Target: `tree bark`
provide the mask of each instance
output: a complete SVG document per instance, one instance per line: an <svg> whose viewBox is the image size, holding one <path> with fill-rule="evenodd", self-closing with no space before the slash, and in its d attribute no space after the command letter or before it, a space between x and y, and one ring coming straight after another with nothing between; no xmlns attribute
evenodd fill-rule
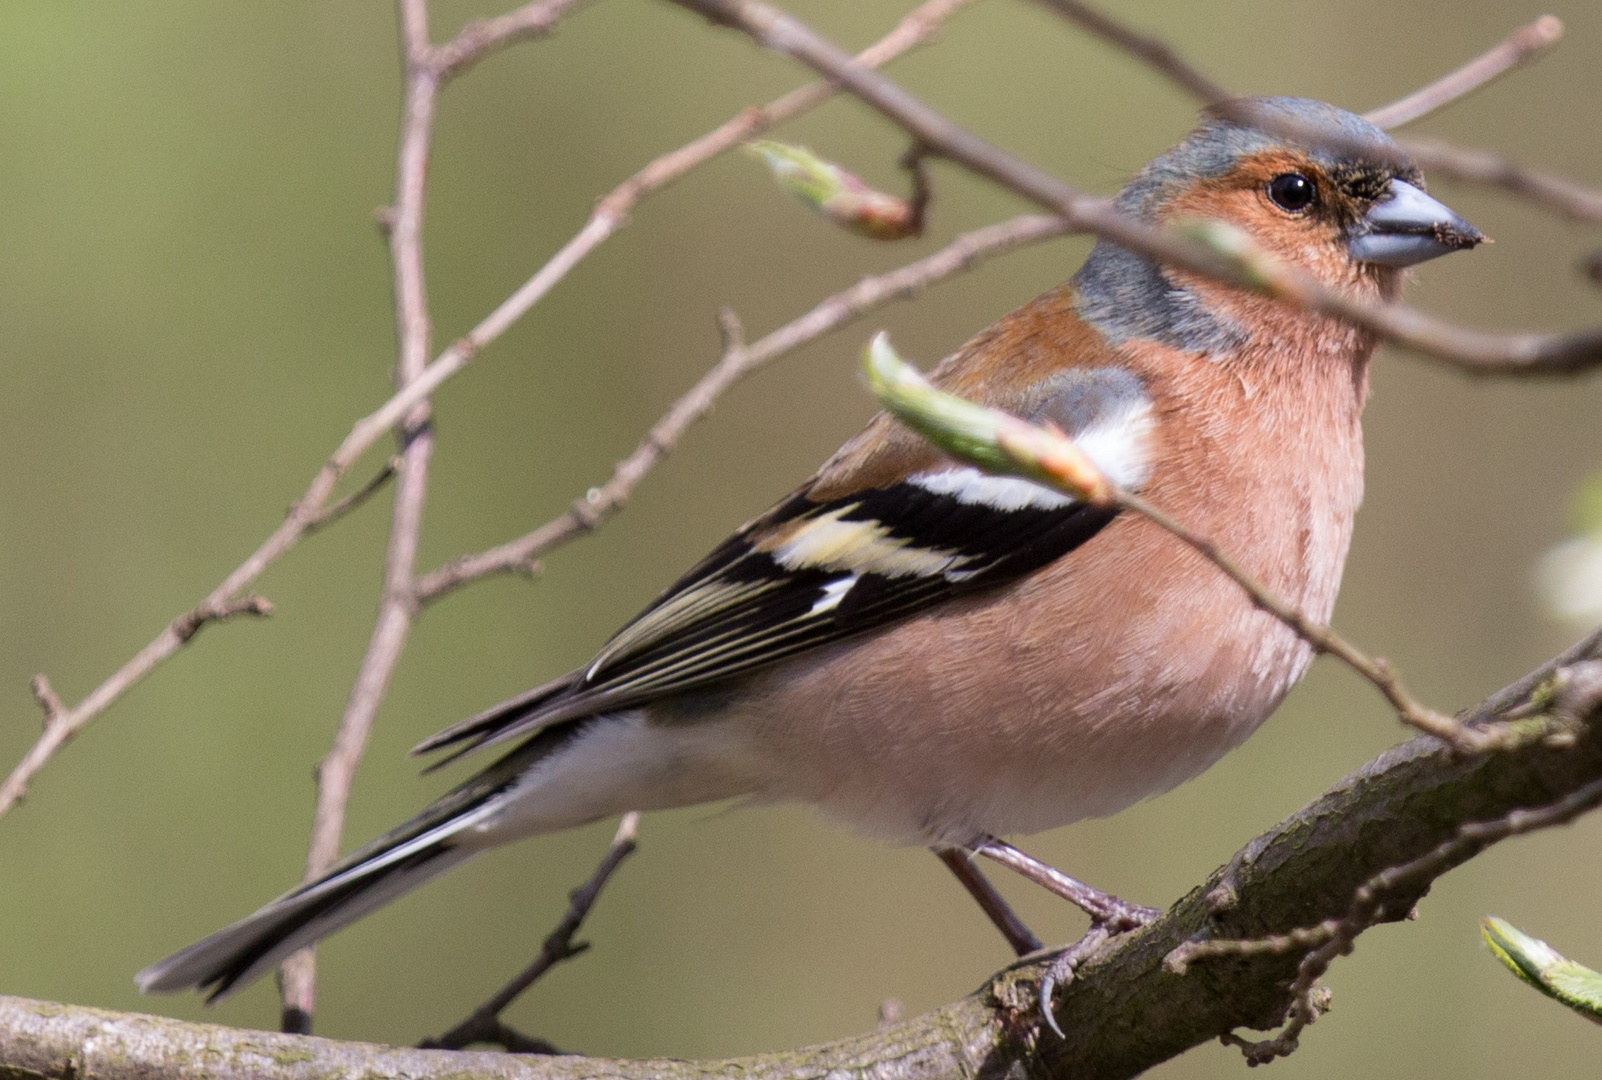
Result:
<svg viewBox="0 0 1602 1080"><path fill-rule="evenodd" d="M721 1061L623 1060L409 1049L234 1029L0 996L0 1080L101 1077L111 1080L177 1080L181 1078L309 1080L335 1076L541 1080L721 1077L761 1080L829 1075L895 1080L1021 1075L1092 1080L1126 1078L1239 1027L1270 1029L1283 1019L1302 950L1193 960L1181 975L1163 961L1185 941L1268 937L1346 915L1357 890L1381 871L1414 860L1458 836L1462 826L1557 802L1602 777L1602 636L1597 635L1483 702L1465 718L1471 722L1509 720L1520 736L1516 749L1464 757L1429 736L1394 747L1246 846L1148 928L1115 939L1089 960L1059 996L1057 1014L1067 1039L1043 1031L1035 998L1052 953L1024 958L995 975L971 996L885 1030L806 1049ZM1401 920L1429 887L1423 877L1388 894L1379 921ZM1430 878L1473 855L1452 855Z"/></svg>

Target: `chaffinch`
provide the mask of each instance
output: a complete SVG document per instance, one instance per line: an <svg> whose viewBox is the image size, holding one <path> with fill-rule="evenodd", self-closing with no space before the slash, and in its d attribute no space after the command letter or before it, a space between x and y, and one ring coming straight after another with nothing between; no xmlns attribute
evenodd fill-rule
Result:
<svg viewBox="0 0 1602 1080"><path fill-rule="evenodd" d="M997 477L954 462L882 413L793 494L737 531L605 644L591 664L440 732L417 749L461 754L511 744L496 762L326 874L138 975L145 992L208 987L215 998L264 973L289 954L494 845L619 814L733 798L802 802L865 834L951 852L1016 853L995 836L1041 830L1117 811L1196 775L1259 727L1311 662L1310 648L1201 557L1144 518L1086 504L1024 479ZM1360 421L1374 340L1367 332L1172 268L1102 240L1073 279L987 328L934 370L937 387L1066 430L1112 480L1145 496L1217 543L1315 621L1330 617L1364 480ZM1116 199L1121 211L1152 223L1207 217L1234 224L1275 256L1325 282L1376 299L1395 295L1403 267L1479 241L1478 232L1424 192L1421 177L1380 130L1348 112L1304 98L1255 100L1255 114L1333 133L1340 150L1307 146L1218 112L1137 174ZM1139 922L1144 911L1090 906Z"/></svg>

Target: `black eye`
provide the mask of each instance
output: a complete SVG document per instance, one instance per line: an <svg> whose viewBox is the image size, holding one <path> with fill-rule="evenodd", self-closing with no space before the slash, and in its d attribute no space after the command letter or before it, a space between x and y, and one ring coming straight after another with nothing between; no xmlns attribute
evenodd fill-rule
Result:
<svg viewBox="0 0 1602 1080"><path fill-rule="evenodd" d="M1269 196L1276 205L1289 212L1298 213L1306 209L1316 200L1316 187L1312 181L1305 176L1295 173L1286 173L1274 177L1269 183L1267 190Z"/></svg>

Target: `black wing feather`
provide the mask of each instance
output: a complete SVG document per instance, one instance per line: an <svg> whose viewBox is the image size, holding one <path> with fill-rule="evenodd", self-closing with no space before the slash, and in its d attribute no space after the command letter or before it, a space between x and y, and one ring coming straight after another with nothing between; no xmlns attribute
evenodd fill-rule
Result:
<svg viewBox="0 0 1602 1080"><path fill-rule="evenodd" d="M709 686L819 647L886 626L951 598L1011 582L1077 548L1109 524L1118 511L1082 503L1003 510L978 502L966 502L904 482L818 503L800 492L719 546L618 633L592 666L450 728L419 746L418 752L462 744L454 757L560 722ZM893 575L861 571L835 606L819 606L853 571L842 565L788 569L755 545L759 537L787 524L833 516L842 523L875 523L883 527L885 540L955 556L960 561L948 572Z"/></svg>

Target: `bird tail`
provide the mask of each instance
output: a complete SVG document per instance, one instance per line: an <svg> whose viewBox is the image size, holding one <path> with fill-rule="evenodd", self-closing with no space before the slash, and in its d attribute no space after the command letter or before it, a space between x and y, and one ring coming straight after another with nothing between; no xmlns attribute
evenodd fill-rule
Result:
<svg viewBox="0 0 1602 1080"><path fill-rule="evenodd" d="M402 859L380 865L363 865L289 893L240 921L140 971L134 979L142 993L174 993L192 988L209 990L208 1002L217 1001L278 965L293 952L315 942L476 854L473 850L436 842Z"/></svg>
<svg viewBox="0 0 1602 1080"><path fill-rule="evenodd" d="M135 979L142 992L166 993L201 987L217 1001L272 968L291 953L322 938L492 846L515 839L585 824L630 809L648 810L687 805L751 793L756 784L737 759L727 759L726 739L705 724L652 724L638 709L553 721L409 821L348 857L320 878L291 891L246 918L140 972Z"/></svg>
<svg viewBox="0 0 1602 1080"><path fill-rule="evenodd" d="M210 990L209 1001L217 1001L268 971L293 952L315 942L476 855L485 845L473 842L476 830L488 826L505 805L504 795L531 761L547 756L561 733L546 731L443 797L412 819L349 856L318 879L294 889L242 920L140 971L134 979L143 993L171 993L193 988Z"/></svg>

